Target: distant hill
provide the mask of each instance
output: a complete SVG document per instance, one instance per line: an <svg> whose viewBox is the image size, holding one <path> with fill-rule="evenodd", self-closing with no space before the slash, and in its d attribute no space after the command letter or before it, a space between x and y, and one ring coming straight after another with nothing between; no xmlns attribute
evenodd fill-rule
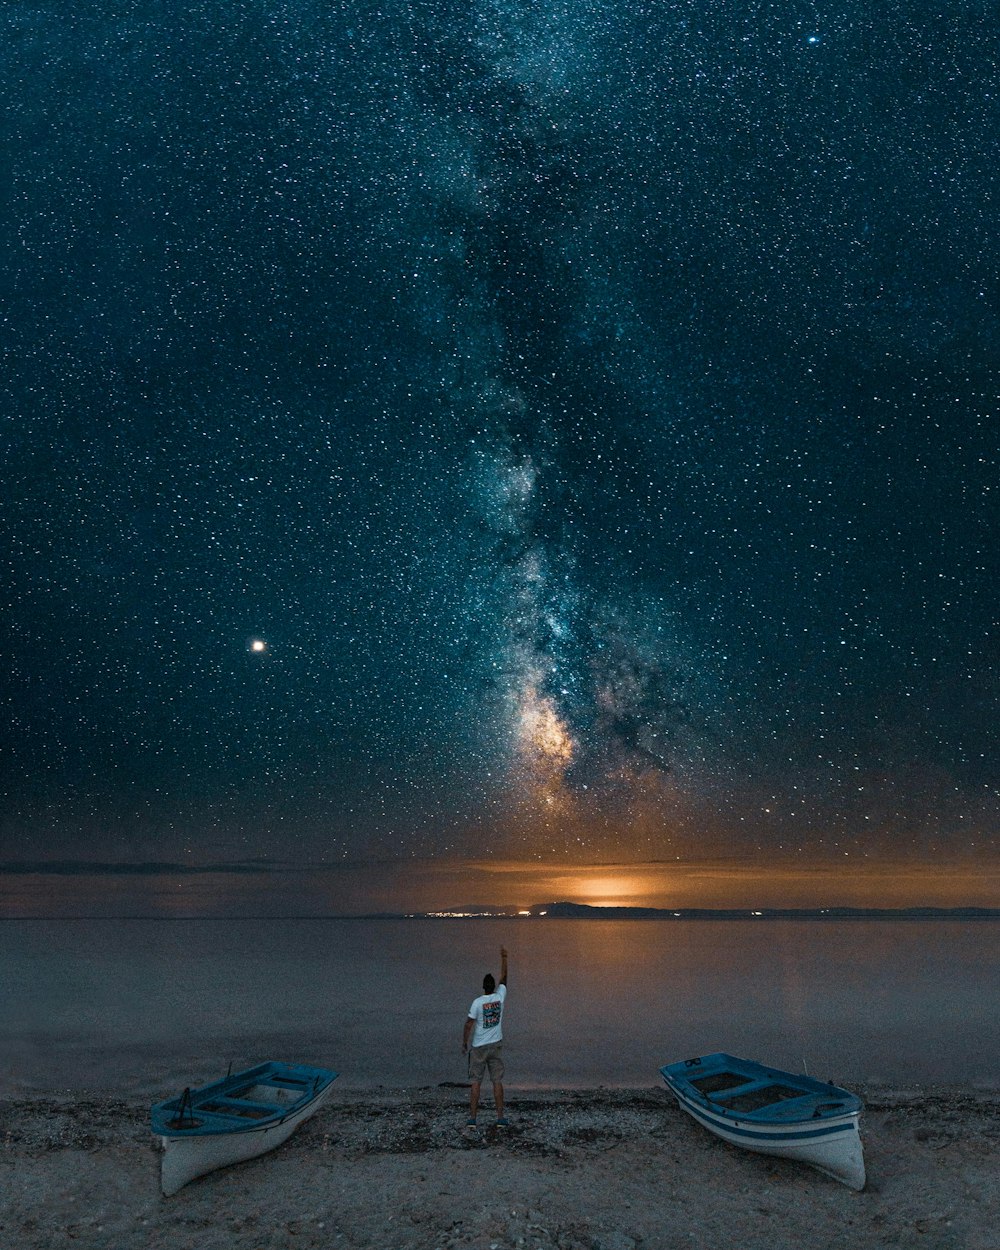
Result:
<svg viewBox="0 0 1000 1250"><path fill-rule="evenodd" d="M774 908L744 909L652 908L619 906L599 907L566 901L532 905L528 910L532 917L551 919L583 919L587 920L642 919L664 920L683 919L737 920L756 919L805 919L826 920L849 919L904 919L921 920L944 919L1000 919L1000 909L971 907L961 908L915 907L899 909L842 907L799 909L780 909Z"/></svg>
<svg viewBox="0 0 1000 1250"><path fill-rule="evenodd" d="M467 904L428 912L404 913L407 918L443 919L471 918L483 919L584 920L588 921L641 920L659 921L694 920L718 921L779 920L835 921L840 920L898 920L921 921L944 920L1000 920L1000 909L973 907L945 908L938 907L880 908L839 907L821 908L761 908L757 909L663 908L619 906L596 906L563 900L538 904L522 909L499 905Z"/></svg>

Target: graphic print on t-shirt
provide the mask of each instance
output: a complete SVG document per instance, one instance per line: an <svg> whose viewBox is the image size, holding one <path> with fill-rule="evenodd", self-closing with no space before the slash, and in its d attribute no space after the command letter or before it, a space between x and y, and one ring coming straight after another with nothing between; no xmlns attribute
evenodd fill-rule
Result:
<svg viewBox="0 0 1000 1250"><path fill-rule="evenodd" d="M501 1022L502 1004L500 1001L487 1002L483 1004L482 1009L483 1018L482 1025L484 1030L498 1026Z"/></svg>

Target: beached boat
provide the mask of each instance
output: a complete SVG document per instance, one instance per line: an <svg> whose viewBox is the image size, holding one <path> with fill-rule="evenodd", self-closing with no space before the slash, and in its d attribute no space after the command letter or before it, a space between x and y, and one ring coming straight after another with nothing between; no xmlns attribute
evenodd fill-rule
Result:
<svg viewBox="0 0 1000 1250"><path fill-rule="evenodd" d="M162 1145L161 1190L169 1196L193 1179L224 1166L254 1158L281 1144L326 1101L338 1073L323 1069L272 1061L224 1077L199 1089L186 1089L183 1094L151 1107L151 1127Z"/></svg>
<svg viewBox="0 0 1000 1250"><path fill-rule="evenodd" d="M858 1097L839 1087L802 1075L769 1068L721 1052L664 1066L659 1071L680 1107L706 1128L728 1142L752 1151L807 1163L859 1191L867 1181L858 1123L864 1106Z"/></svg>

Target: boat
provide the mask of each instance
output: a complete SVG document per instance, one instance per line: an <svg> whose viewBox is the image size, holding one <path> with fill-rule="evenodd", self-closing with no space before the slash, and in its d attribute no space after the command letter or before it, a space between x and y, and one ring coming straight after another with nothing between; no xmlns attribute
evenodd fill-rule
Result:
<svg viewBox="0 0 1000 1250"><path fill-rule="evenodd" d="M328 1097L338 1073L327 1069L271 1061L234 1073L198 1089L186 1089L182 1095L156 1104L151 1108L151 1128L162 1146L161 1187L164 1195L172 1195L191 1180L222 1167L260 1156L284 1142L304 1120L313 1115Z"/></svg>
<svg viewBox="0 0 1000 1250"><path fill-rule="evenodd" d="M864 1105L857 1096L837 1086L722 1053L717 1053L670 1064L659 1069L664 1081L682 1109L722 1140L752 1151L806 1163L854 1189L862 1190L867 1182L859 1124Z"/></svg>

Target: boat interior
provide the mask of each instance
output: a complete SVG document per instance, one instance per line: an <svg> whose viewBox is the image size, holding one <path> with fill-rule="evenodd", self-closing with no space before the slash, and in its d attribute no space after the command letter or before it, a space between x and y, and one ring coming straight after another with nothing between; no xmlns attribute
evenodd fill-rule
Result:
<svg viewBox="0 0 1000 1250"><path fill-rule="evenodd" d="M189 1105L190 1109L186 1114L181 1109L170 1123L170 1128L196 1130L212 1123L221 1128L226 1121L232 1122L260 1121L268 1119L301 1100L311 1087L309 1081L280 1077L232 1089L218 1088L206 1091L202 1100L194 1098Z"/></svg>
<svg viewBox="0 0 1000 1250"><path fill-rule="evenodd" d="M309 1087L309 1082L284 1078L280 1081L259 1082L251 1086L233 1091L226 1096L232 1099L245 1099L253 1102L270 1104L272 1111L275 1106L284 1106L301 1098L303 1094Z"/></svg>
<svg viewBox="0 0 1000 1250"><path fill-rule="evenodd" d="M310 1087L308 1082L286 1078L277 1078L272 1080L258 1082L252 1085L219 1091L204 1101L196 1101L195 1106L199 1115L205 1113L255 1120L260 1120L272 1117L281 1110L301 1100Z"/></svg>
<svg viewBox="0 0 1000 1250"><path fill-rule="evenodd" d="M847 1110L842 1102L834 1101L818 1092L794 1087L768 1078L751 1078L745 1073L722 1071L689 1080L690 1085L710 1099L712 1103L725 1110L747 1114L796 1100L803 1109L807 1103L825 1099L812 1110L813 1117Z"/></svg>

